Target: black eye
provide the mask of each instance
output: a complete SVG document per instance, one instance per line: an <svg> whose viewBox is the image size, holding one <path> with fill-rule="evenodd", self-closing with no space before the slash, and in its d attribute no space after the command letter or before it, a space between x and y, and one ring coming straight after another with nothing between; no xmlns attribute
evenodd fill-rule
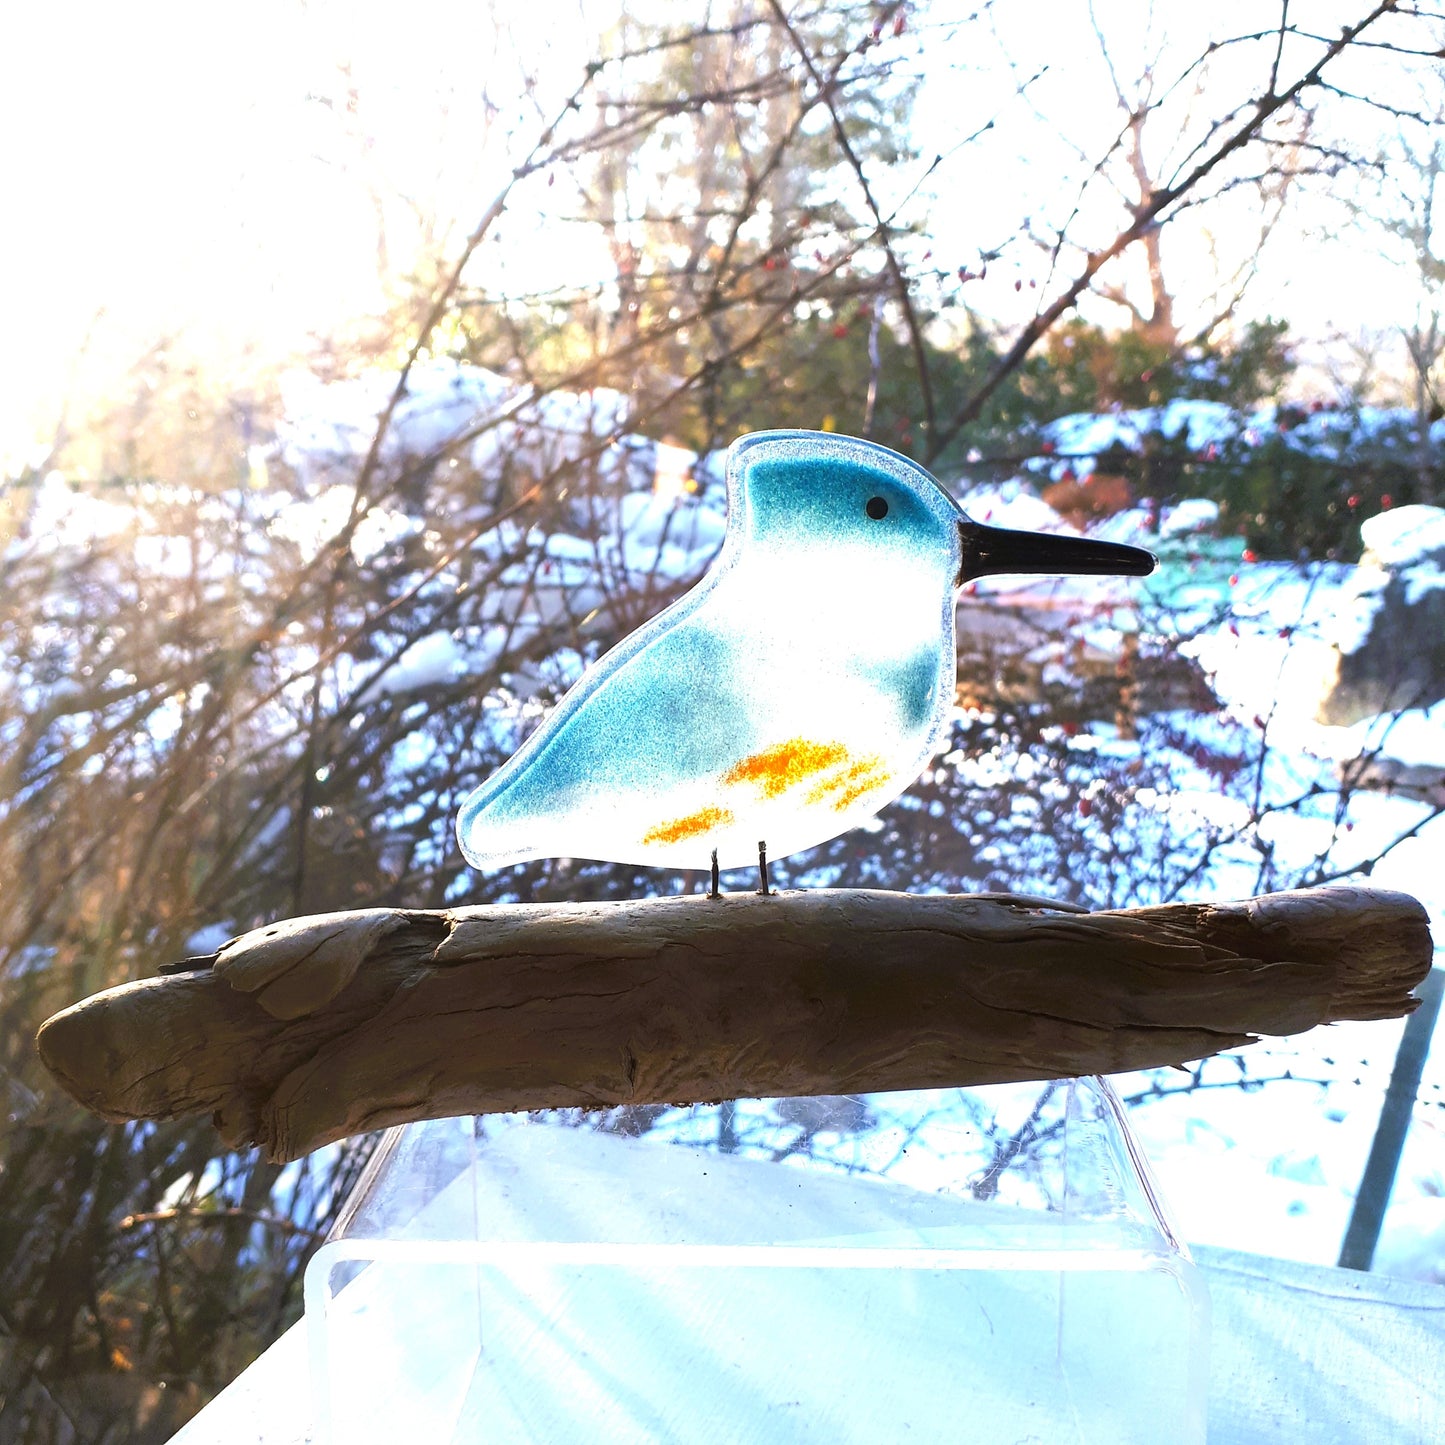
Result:
<svg viewBox="0 0 1445 1445"><path fill-rule="evenodd" d="M876 496L869 499L866 505L866 513L872 520L882 520L887 514L889 509L888 502L882 496Z"/></svg>

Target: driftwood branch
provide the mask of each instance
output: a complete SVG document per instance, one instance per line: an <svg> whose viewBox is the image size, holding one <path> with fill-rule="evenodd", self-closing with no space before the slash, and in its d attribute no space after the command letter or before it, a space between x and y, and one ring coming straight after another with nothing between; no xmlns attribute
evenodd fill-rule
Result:
<svg viewBox="0 0 1445 1445"><path fill-rule="evenodd" d="M1230 902L1075 915L982 898L839 891L673 898L621 903L482 907L440 912L373 910L290 920L239 937L194 969L113 988L54 1016L37 1041L46 1066L76 1099L109 1119L164 1118L210 1112L228 1144L258 1143L280 1161L350 1134L414 1119L464 1113L963 1085L1120 1071L1182 1062L1334 1020L1396 1018L1415 1007L1410 991L1429 971L1432 947L1423 908L1406 895L1362 888L1331 888Z"/></svg>

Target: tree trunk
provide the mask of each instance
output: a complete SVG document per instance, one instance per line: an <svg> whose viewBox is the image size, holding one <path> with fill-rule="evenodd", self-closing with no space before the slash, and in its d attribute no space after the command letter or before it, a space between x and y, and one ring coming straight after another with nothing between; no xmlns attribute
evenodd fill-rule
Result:
<svg viewBox="0 0 1445 1445"><path fill-rule="evenodd" d="M349 1134L416 1119L463 1113L969 1085L1119 1071L1177 1063L1334 1020L1396 1018L1415 1007L1409 991L1429 973L1432 947L1423 908L1402 893L1332 887L1226 904L1184 904L1093 914L1055 912L1035 900L839 891L682 897L622 903L492 906L437 912L373 910L290 920L241 936L195 967L111 989L56 1015L41 1028L37 1045L48 1068L76 1099L109 1119L166 1118L210 1111L228 1145L257 1144L282 1161Z"/></svg>

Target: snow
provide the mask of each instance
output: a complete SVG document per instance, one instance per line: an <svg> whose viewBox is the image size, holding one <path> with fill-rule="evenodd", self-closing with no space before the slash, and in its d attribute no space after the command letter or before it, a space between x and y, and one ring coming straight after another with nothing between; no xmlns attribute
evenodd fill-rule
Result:
<svg viewBox="0 0 1445 1445"><path fill-rule="evenodd" d="M1413 504L1381 512L1361 523L1360 533L1367 555L1377 565L1384 568L1397 568L1445 550L1445 509L1425 505Z"/></svg>
<svg viewBox="0 0 1445 1445"><path fill-rule="evenodd" d="M414 365L392 414L378 454L386 464L433 462L449 451L465 456L476 472L491 475L507 463L540 474L583 455L600 440L613 437L624 427L630 404L624 394L604 387L581 393L547 392L466 363L440 360ZM326 381L308 372L291 373L281 381L284 418L278 430L277 452L306 488L315 488L341 476L351 479L371 449L379 421L396 392L399 374L372 370L350 378Z"/></svg>
<svg viewBox="0 0 1445 1445"><path fill-rule="evenodd" d="M1429 593L1445 587L1445 570L1438 561L1431 559L1418 562L1411 566L1406 576L1405 606L1415 606Z"/></svg>
<svg viewBox="0 0 1445 1445"><path fill-rule="evenodd" d="M1249 419L1222 403L1177 399L1160 408L1121 409L1117 412L1072 414L1055 420L1042 430L1055 451L1071 462L1074 473L1088 475L1099 455L1116 450L1137 453L1143 449L1146 436L1161 435L1196 451L1233 439L1248 427Z"/></svg>
<svg viewBox="0 0 1445 1445"><path fill-rule="evenodd" d="M376 675L375 689L383 693L396 694L424 689L453 681L469 672L473 665L472 657L449 632L436 632L420 638L405 649L394 662L386 664Z"/></svg>
<svg viewBox="0 0 1445 1445"><path fill-rule="evenodd" d="M956 497L969 519L986 525L1018 530L1026 530L1077 535L1077 529L1070 525L1051 507L1034 493L1014 483L1011 487L978 487Z"/></svg>
<svg viewBox="0 0 1445 1445"><path fill-rule="evenodd" d="M368 455L380 417L396 392L398 375L373 368L354 377L326 381L309 371L291 372L280 380L284 417L278 429L278 454L305 484L318 484L339 468L356 462ZM502 377L480 368L445 361L415 366L407 378L407 388L393 412L383 447L385 457L433 455L496 413L515 391Z"/></svg>
<svg viewBox="0 0 1445 1445"><path fill-rule="evenodd" d="M1350 727L1320 728L1320 746L1328 755L1342 762L1365 756L1383 756L1410 766L1439 766L1445 777L1445 701L1424 709L1412 709L1396 714L1384 714L1364 719Z"/></svg>
<svg viewBox="0 0 1445 1445"><path fill-rule="evenodd" d="M1421 505L1411 505L1379 513L1361 523L1361 536L1366 551L1340 596L1336 613L1329 630L1329 641L1344 654L1356 653L1367 642L1390 581L1398 575L1404 582L1404 603L1408 607L1417 605L1429 593L1445 587L1445 509Z"/></svg>
<svg viewBox="0 0 1445 1445"><path fill-rule="evenodd" d="M631 569L647 571L655 566L666 574L680 579L692 575L700 562L704 564L722 545L726 528L725 514L702 501L683 496L665 497L650 493L631 492L622 497L619 506L619 528L623 543L625 564ZM670 546L678 554L664 559L663 554Z"/></svg>
<svg viewBox="0 0 1445 1445"><path fill-rule="evenodd" d="M1314 412L1292 430L1292 438L1301 445L1313 444L1318 450L1335 449L1362 441L1371 441L1390 431L1413 430L1416 418L1412 412L1399 408L1386 408L1367 405L1343 410L1324 409Z"/></svg>
<svg viewBox="0 0 1445 1445"><path fill-rule="evenodd" d="M350 520L356 496L354 486L339 483L325 486L314 497L288 501L269 522L268 530L273 536L296 545L305 559L315 558L327 543L340 534ZM393 508L374 506L366 509L353 530L350 547L354 559L360 564L371 560L399 539L420 529L420 522Z"/></svg>
<svg viewBox="0 0 1445 1445"><path fill-rule="evenodd" d="M1058 481L1066 472L1085 478L1095 470L1099 456L1118 451L1136 455L1145 451L1151 438L1163 438L1173 447L1208 456L1223 448L1255 447L1272 438L1299 452L1338 459L1351 452L1376 450L1386 438L1413 437L1416 425L1414 413L1400 408L1362 407L1348 410L1318 409L1302 417L1269 404L1244 412L1219 402L1177 399L1161 407L1125 409L1104 413L1080 413L1059 418L1042 429L1047 454L1036 468ZM1429 434L1436 445L1445 445L1445 422L1435 422Z"/></svg>
<svg viewBox="0 0 1445 1445"><path fill-rule="evenodd" d="M1272 745L1296 757L1312 757L1338 763L1365 756L1384 756L1412 765L1445 764L1445 704L1369 718L1349 727L1332 727L1316 721L1315 712L1335 674L1335 649L1344 650L1363 635L1356 629L1352 608L1375 597L1386 575L1371 567L1316 566L1306 574L1291 565L1255 564L1241 581L1227 624L1185 641L1180 649L1200 663L1229 715L1241 720L1267 719Z"/></svg>
<svg viewBox="0 0 1445 1445"><path fill-rule="evenodd" d="M1156 526L1157 516L1148 509L1140 507L1126 509L1100 520L1090 528L1090 534L1103 540L1140 546L1150 550L1158 544L1159 536Z"/></svg>
<svg viewBox="0 0 1445 1445"><path fill-rule="evenodd" d="M1217 526L1219 519L1219 505L1208 499L1187 499L1166 510L1160 524L1160 536L1172 538L1202 532L1208 532Z"/></svg>
<svg viewBox="0 0 1445 1445"><path fill-rule="evenodd" d="M16 559L29 550L49 553L64 549L83 549L96 542L122 535L133 525L134 514L131 508L95 495L73 486L62 472L52 469L42 479L36 490L28 525L30 541L16 540L9 543L3 554L8 559Z"/></svg>
<svg viewBox="0 0 1445 1445"><path fill-rule="evenodd" d="M1374 1086L1332 1083L1327 1091L1310 1077L1310 1061L1295 1051L1290 1060L1306 1077L1276 1081L1249 1093L1237 1087L1238 1066L1221 1059L1212 1071L1213 1091L1195 1096L1179 1093L1134 1106L1130 1119L1156 1169L1185 1236L1192 1243L1233 1248L1307 1262L1335 1262L1378 1114ZM1131 1076L1118 1082L1126 1094L1131 1086L1148 1087L1145 1078ZM1284 1051L1271 1044L1272 1059ZM1382 1038L1372 1043L1383 1055Z"/></svg>
<svg viewBox="0 0 1445 1445"><path fill-rule="evenodd" d="M1323 572L1307 578L1286 564L1252 564L1232 591L1227 618L1180 643L1181 653L1198 661L1230 715L1245 721L1274 714L1280 698L1289 698L1299 706L1289 716L1311 716L1335 665L1326 630L1333 624L1341 591L1338 577L1325 581Z"/></svg>
<svg viewBox="0 0 1445 1445"><path fill-rule="evenodd" d="M1365 562L1355 569L1348 583L1341 589L1336 610L1326 629L1326 640L1342 654L1351 655L1364 646L1372 632L1391 575L1380 567Z"/></svg>
<svg viewBox="0 0 1445 1445"><path fill-rule="evenodd" d="M193 957L201 957L213 954L233 938L237 936L238 931L232 922L221 922L207 925L189 935L184 944L187 955Z"/></svg>

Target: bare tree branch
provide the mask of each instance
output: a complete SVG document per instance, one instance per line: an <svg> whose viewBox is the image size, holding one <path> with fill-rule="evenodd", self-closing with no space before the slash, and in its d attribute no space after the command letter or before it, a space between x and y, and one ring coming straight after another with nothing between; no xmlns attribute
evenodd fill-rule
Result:
<svg viewBox="0 0 1445 1445"><path fill-rule="evenodd" d="M1255 140L1263 124L1308 90L1320 84L1322 73L1356 38L1385 15L1395 11L1399 0L1378 0L1368 13L1337 36L1311 68L1284 91L1263 96L1254 103L1249 117L1181 180L1153 193L1146 201L1134 221L1104 248L1089 255L1077 276L1051 304L1032 319L1001 358L991 368L985 379L930 442L928 459L935 458L980 412L1006 378L1010 376L1041 337L1077 302L1105 264L1141 239L1161 216L1229 157Z"/></svg>
<svg viewBox="0 0 1445 1445"><path fill-rule="evenodd" d="M881 212L861 162L849 138L833 94L834 81L824 82L807 47L789 20L779 0L768 0L777 20L787 31L829 113L836 142L854 174L877 228L875 234L884 251L885 262L894 284L895 294L904 315L924 409L923 429L927 440L925 447L931 456L932 439L936 426L935 403L926 347L909 285L892 242L890 225ZM901 3L885 7L883 19L901 9Z"/></svg>

